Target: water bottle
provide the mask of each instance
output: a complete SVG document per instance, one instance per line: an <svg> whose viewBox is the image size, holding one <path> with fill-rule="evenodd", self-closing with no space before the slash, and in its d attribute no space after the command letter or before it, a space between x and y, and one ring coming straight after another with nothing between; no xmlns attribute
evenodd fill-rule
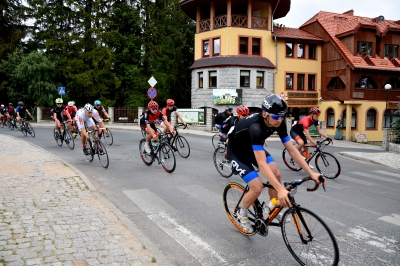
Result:
<svg viewBox="0 0 400 266"><path fill-rule="evenodd" d="M157 149L159 145L159 142L158 141L154 141L153 140L152 145L154 148L155 149Z"/></svg>
<svg viewBox="0 0 400 266"><path fill-rule="evenodd" d="M264 209L266 213L265 215L268 216L271 211L278 205L278 200L276 198L272 198L270 202L264 207Z"/></svg>

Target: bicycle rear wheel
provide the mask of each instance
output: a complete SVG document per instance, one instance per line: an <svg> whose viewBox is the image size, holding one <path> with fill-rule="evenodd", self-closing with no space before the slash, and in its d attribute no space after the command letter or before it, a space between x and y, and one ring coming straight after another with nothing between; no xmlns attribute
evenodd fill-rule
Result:
<svg viewBox="0 0 400 266"><path fill-rule="evenodd" d="M182 158L188 158L190 154L190 147L188 141L184 137L179 135L176 139L174 145L174 146L177 150L179 154Z"/></svg>
<svg viewBox="0 0 400 266"><path fill-rule="evenodd" d="M54 138L57 144L57 145L61 147L63 144L62 136L60 136L60 132L58 131L54 131L54 128L53 130L54 134Z"/></svg>
<svg viewBox="0 0 400 266"><path fill-rule="evenodd" d="M159 150L159 154L158 154L160 162L162 165L165 171L169 172L167 173L171 173L175 170L176 166L176 160L173 149L172 148L169 144L165 143L160 143L161 146Z"/></svg>
<svg viewBox="0 0 400 266"><path fill-rule="evenodd" d="M153 155L151 154L146 153L144 149L145 139L142 139L139 144L139 147L140 155L144 163L149 166L153 163L154 159Z"/></svg>
<svg viewBox="0 0 400 266"><path fill-rule="evenodd" d="M113 144L113 137L112 133L110 129L106 128L106 130L108 133L108 134L107 136L105 132L103 132L103 137L106 144L110 146Z"/></svg>
<svg viewBox="0 0 400 266"><path fill-rule="evenodd" d="M297 207L294 209L288 209L283 216L282 219L284 221L291 216L293 222L283 223L281 229L283 239L288 249L294 258L302 265L338 265L339 259L339 249L335 237L329 228L322 219L312 212L302 207ZM296 227L297 224L299 228Z"/></svg>
<svg viewBox="0 0 400 266"><path fill-rule="evenodd" d="M74 139L70 130L67 127L65 134L65 138L64 140L67 144L70 149L73 150L75 145L74 143Z"/></svg>
<svg viewBox="0 0 400 266"><path fill-rule="evenodd" d="M86 147L88 150L89 154L87 155L86 156L87 159L91 162L93 161L94 157L94 151L93 146L91 140L87 139L86 142Z"/></svg>
<svg viewBox="0 0 400 266"><path fill-rule="evenodd" d="M286 166L293 171L300 171L302 169L293 159L290 155L286 148L285 148L282 153L283 160Z"/></svg>
<svg viewBox="0 0 400 266"><path fill-rule="evenodd" d="M25 137L27 136L27 130L26 125L22 124L20 126L21 129L20 130Z"/></svg>
<svg viewBox="0 0 400 266"><path fill-rule="evenodd" d="M247 233L242 227L238 218L238 214L240 210L241 206L241 200L243 199L245 188L241 185L237 183L227 183L223 191L223 203L227 214L229 219L232 223L242 234L246 235L251 236L257 233L257 229L252 233ZM249 219L254 228L255 221L256 223L255 215L254 204L248 210Z"/></svg>
<svg viewBox="0 0 400 266"><path fill-rule="evenodd" d="M30 134L31 137L35 138L35 132L33 128L30 123L26 122L25 124L26 124L27 133Z"/></svg>
<svg viewBox="0 0 400 266"><path fill-rule="evenodd" d="M226 149L221 147L219 147L215 149L213 156L213 161L217 171L224 177L228 178L233 175L233 171L234 172L230 161L226 157L225 159L226 153Z"/></svg>
<svg viewBox="0 0 400 266"><path fill-rule="evenodd" d="M105 146L100 140L96 140L95 145L97 145L97 149L96 147L98 157L101 164L104 168L107 168L109 165L109 160L107 151Z"/></svg>
<svg viewBox="0 0 400 266"><path fill-rule="evenodd" d="M315 161L316 167L319 172L323 173L325 177L329 179L333 179L339 176L341 171L341 167L339 162L338 161L332 154L325 152L321 152L316 156Z"/></svg>

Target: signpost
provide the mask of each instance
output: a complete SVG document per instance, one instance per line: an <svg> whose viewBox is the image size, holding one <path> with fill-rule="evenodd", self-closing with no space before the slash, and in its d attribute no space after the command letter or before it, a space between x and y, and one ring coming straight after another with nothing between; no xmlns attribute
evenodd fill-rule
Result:
<svg viewBox="0 0 400 266"><path fill-rule="evenodd" d="M65 87L58 87L58 93L61 97L61 99L64 94L65 96L66 91Z"/></svg>
<svg viewBox="0 0 400 266"><path fill-rule="evenodd" d="M150 99L152 100L157 97L158 93L156 89L154 87L157 82L153 76L148 80L148 84L149 83L151 87L147 90L147 94Z"/></svg>

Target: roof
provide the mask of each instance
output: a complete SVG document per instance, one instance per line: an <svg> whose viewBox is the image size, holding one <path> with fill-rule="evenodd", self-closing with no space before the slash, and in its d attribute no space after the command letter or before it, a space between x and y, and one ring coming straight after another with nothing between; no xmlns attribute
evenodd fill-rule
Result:
<svg viewBox="0 0 400 266"><path fill-rule="evenodd" d="M278 27L274 26L273 31L273 36L275 36L278 38L286 38L301 39L306 40L323 41L323 39L322 38L308 32L307 31L295 28L282 27Z"/></svg>
<svg viewBox="0 0 400 266"><path fill-rule="evenodd" d="M370 18L353 15L353 9L342 14L321 11L304 23L300 28L301 29L313 23L318 23L329 37L332 43L339 51L353 69L358 68L400 71L400 69L393 64L390 60L381 58L377 55L375 58L369 57L368 61L372 62L374 65L370 64L359 55L353 55L344 44L338 38L354 32L361 28L370 28L376 30L376 34L379 35L385 34L389 30L400 31L400 21L386 20L378 22L378 18ZM397 59L395 65L398 61Z"/></svg>
<svg viewBox="0 0 400 266"><path fill-rule="evenodd" d="M194 69L219 66L246 66L251 67L268 68L275 69L275 66L268 58L256 56L215 56L217 57L204 58L196 60L189 69Z"/></svg>

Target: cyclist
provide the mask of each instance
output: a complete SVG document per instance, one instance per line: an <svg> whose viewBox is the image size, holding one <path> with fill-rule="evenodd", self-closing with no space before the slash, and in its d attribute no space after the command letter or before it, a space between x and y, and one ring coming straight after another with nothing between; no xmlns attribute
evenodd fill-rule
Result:
<svg viewBox="0 0 400 266"><path fill-rule="evenodd" d="M75 121L77 125L78 129L81 133L81 141L84 155L89 155L89 151L86 146L86 141L89 137L89 136L85 129L85 123L90 130L95 130L95 124L92 118L94 109L92 105L88 103L83 107L84 108L78 110L75 117Z"/></svg>
<svg viewBox="0 0 400 266"><path fill-rule="evenodd" d="M74 119L76 115L77 111L78 111L74 101L69 101L63 112L63 119L66 120L68 119L67 114L68 112L72 120L73 121L69 122L69 125L71 129L72 135L75 137L77 135L76 130L76 123L74 123Z"/></svg>
<svg viewBox="0 0 400 266"><path fill-rule="evenodd" d="M320 127L318 118L321 113L320 109L316 107L310 109L310 115L307 116L299 120L298 124L293 125L290 131L290 136L298 143L297 148L300 152L304 146L303 158L307 159L312 155L308 153L308 147L303 145L306 144L308 139L313 146L317 144L315 140L311 137L308 129L311 125L315 125L316 128L319 134L328 140L332 141L328 136L328 135L324 133Z"/></svg>
<svg viewBox="0 0 400 266"><path fill-rule="evenodd" d="M56 106L53 107L50 112L51 116L51 119L55 121L55 126L54 131L56 135L57 139L61 137L59 131L59 130L62 125L60 124L64 121L63 118L62 113L64 112L65 106L64 107L62 98L58 98L55 100ZM68 120L71 120L71 117L69 113L68 112L66 113Z"/></svg>
<svg viewBox="0 0 400 266"><path fill-rule="evenodd" d="M1 104L0 107L0 123L2 123L4 118L5 108L4 104Z"/></svg>
<svg viewBox="0 0 400 266"><path fill-rule="evenodd" d="M4 114L7 118L8 123L9 122L14 119L15 113L15 108L13 107L13 103L9 103L7 108L5 108Z"/></svg>
<svg viewBox="0 0 400 266"><path fill-rule="evenodd" d="M100 117L106 122L107 122L111 119L110 118L104 107L100 104L102 104L100 100L95 100L94 102L94 106L95 110L99 113Z"/></svg>
<svg viewBox="0 0 400 266"><path fill-rule="evenodd" d="M18 122L21 123L21 118L27 119L26 118L26 114L27 114L33 119L32 115L31 114L27 108L25 107L23 102L21 101L19 101L18 104L18 106L15 111L16 111L17 119Z"/></svg>
<svg viewBox="0 0 400 266"><path fill-rule="evenodd" d="M148 103L148 110L145 112L140 120L140 125L141 129L145 131L147 133L145 145L144 143L144 151L147 153L151 153L149 143L152 138L154 141L158 141L158 134L157 130L155 126L155 122L159 123L164 122L166 127L170 128L170 132L174 134L174 128L173 128L162 114L163 113L159 110L159 106L158 103L152 100Z"/></svg>
<svg viewBox="0 0 400 266"><path fill-rule="evenodd" d="M230 130L228 129L224 134L224 128L229 126L229 120L232 118L233 114L233 108L229 106L227 107L226 107L225 111L218 113L214 119L215 125L218 129L220 137L220 141L223 142L225 142L226 141L228 137L226 133Z"/></svg>
<svg viewBox="0 0 400 266"><path fill-rule="evenodd" d="M178 111L177 107L174 105L175 103L173 99L167 99L166 104L167 102L167 106L162 109L162 113L164 117L166 117L168 122L171 124L171 113L175 111L177 116L178 116L179 120L183 123L186 128L187 126L187 125L181 115ZM167 128L164 124L165 123L161 122L161 126L162 126L164 130L163 131L164 134L167 133L168 129Z"/></svg>
<svg viewBox="0 0 400 266"><path fill-rule="evenodd" d="M242 206L238 214L238 218L242 226L248 233L253 233L253 229L248 218L247 211L261 193L263 189L263 183L254 167L258 167L260 171L274 188L270 188L268 191L270 198L278 198L280 206L287 207L291 206L288 196L288 192L281 184L281 175L276 163L270 154L264 150L263 144L265 140L276 131L281 139L282 143L291 155L294 160L318 183L319 173L314 173L309 167L291 141L287 133L286 123L282 123L287 109L287 104L282 98L275 94L272 94L264 98L262 105L262 112L249 115L244 119L238 120L229 136L228 149L228 157L231 162L234 169L247 184L250 189L245 195L242 202ZM280 220L282 216L276 216Z"/></svg>

